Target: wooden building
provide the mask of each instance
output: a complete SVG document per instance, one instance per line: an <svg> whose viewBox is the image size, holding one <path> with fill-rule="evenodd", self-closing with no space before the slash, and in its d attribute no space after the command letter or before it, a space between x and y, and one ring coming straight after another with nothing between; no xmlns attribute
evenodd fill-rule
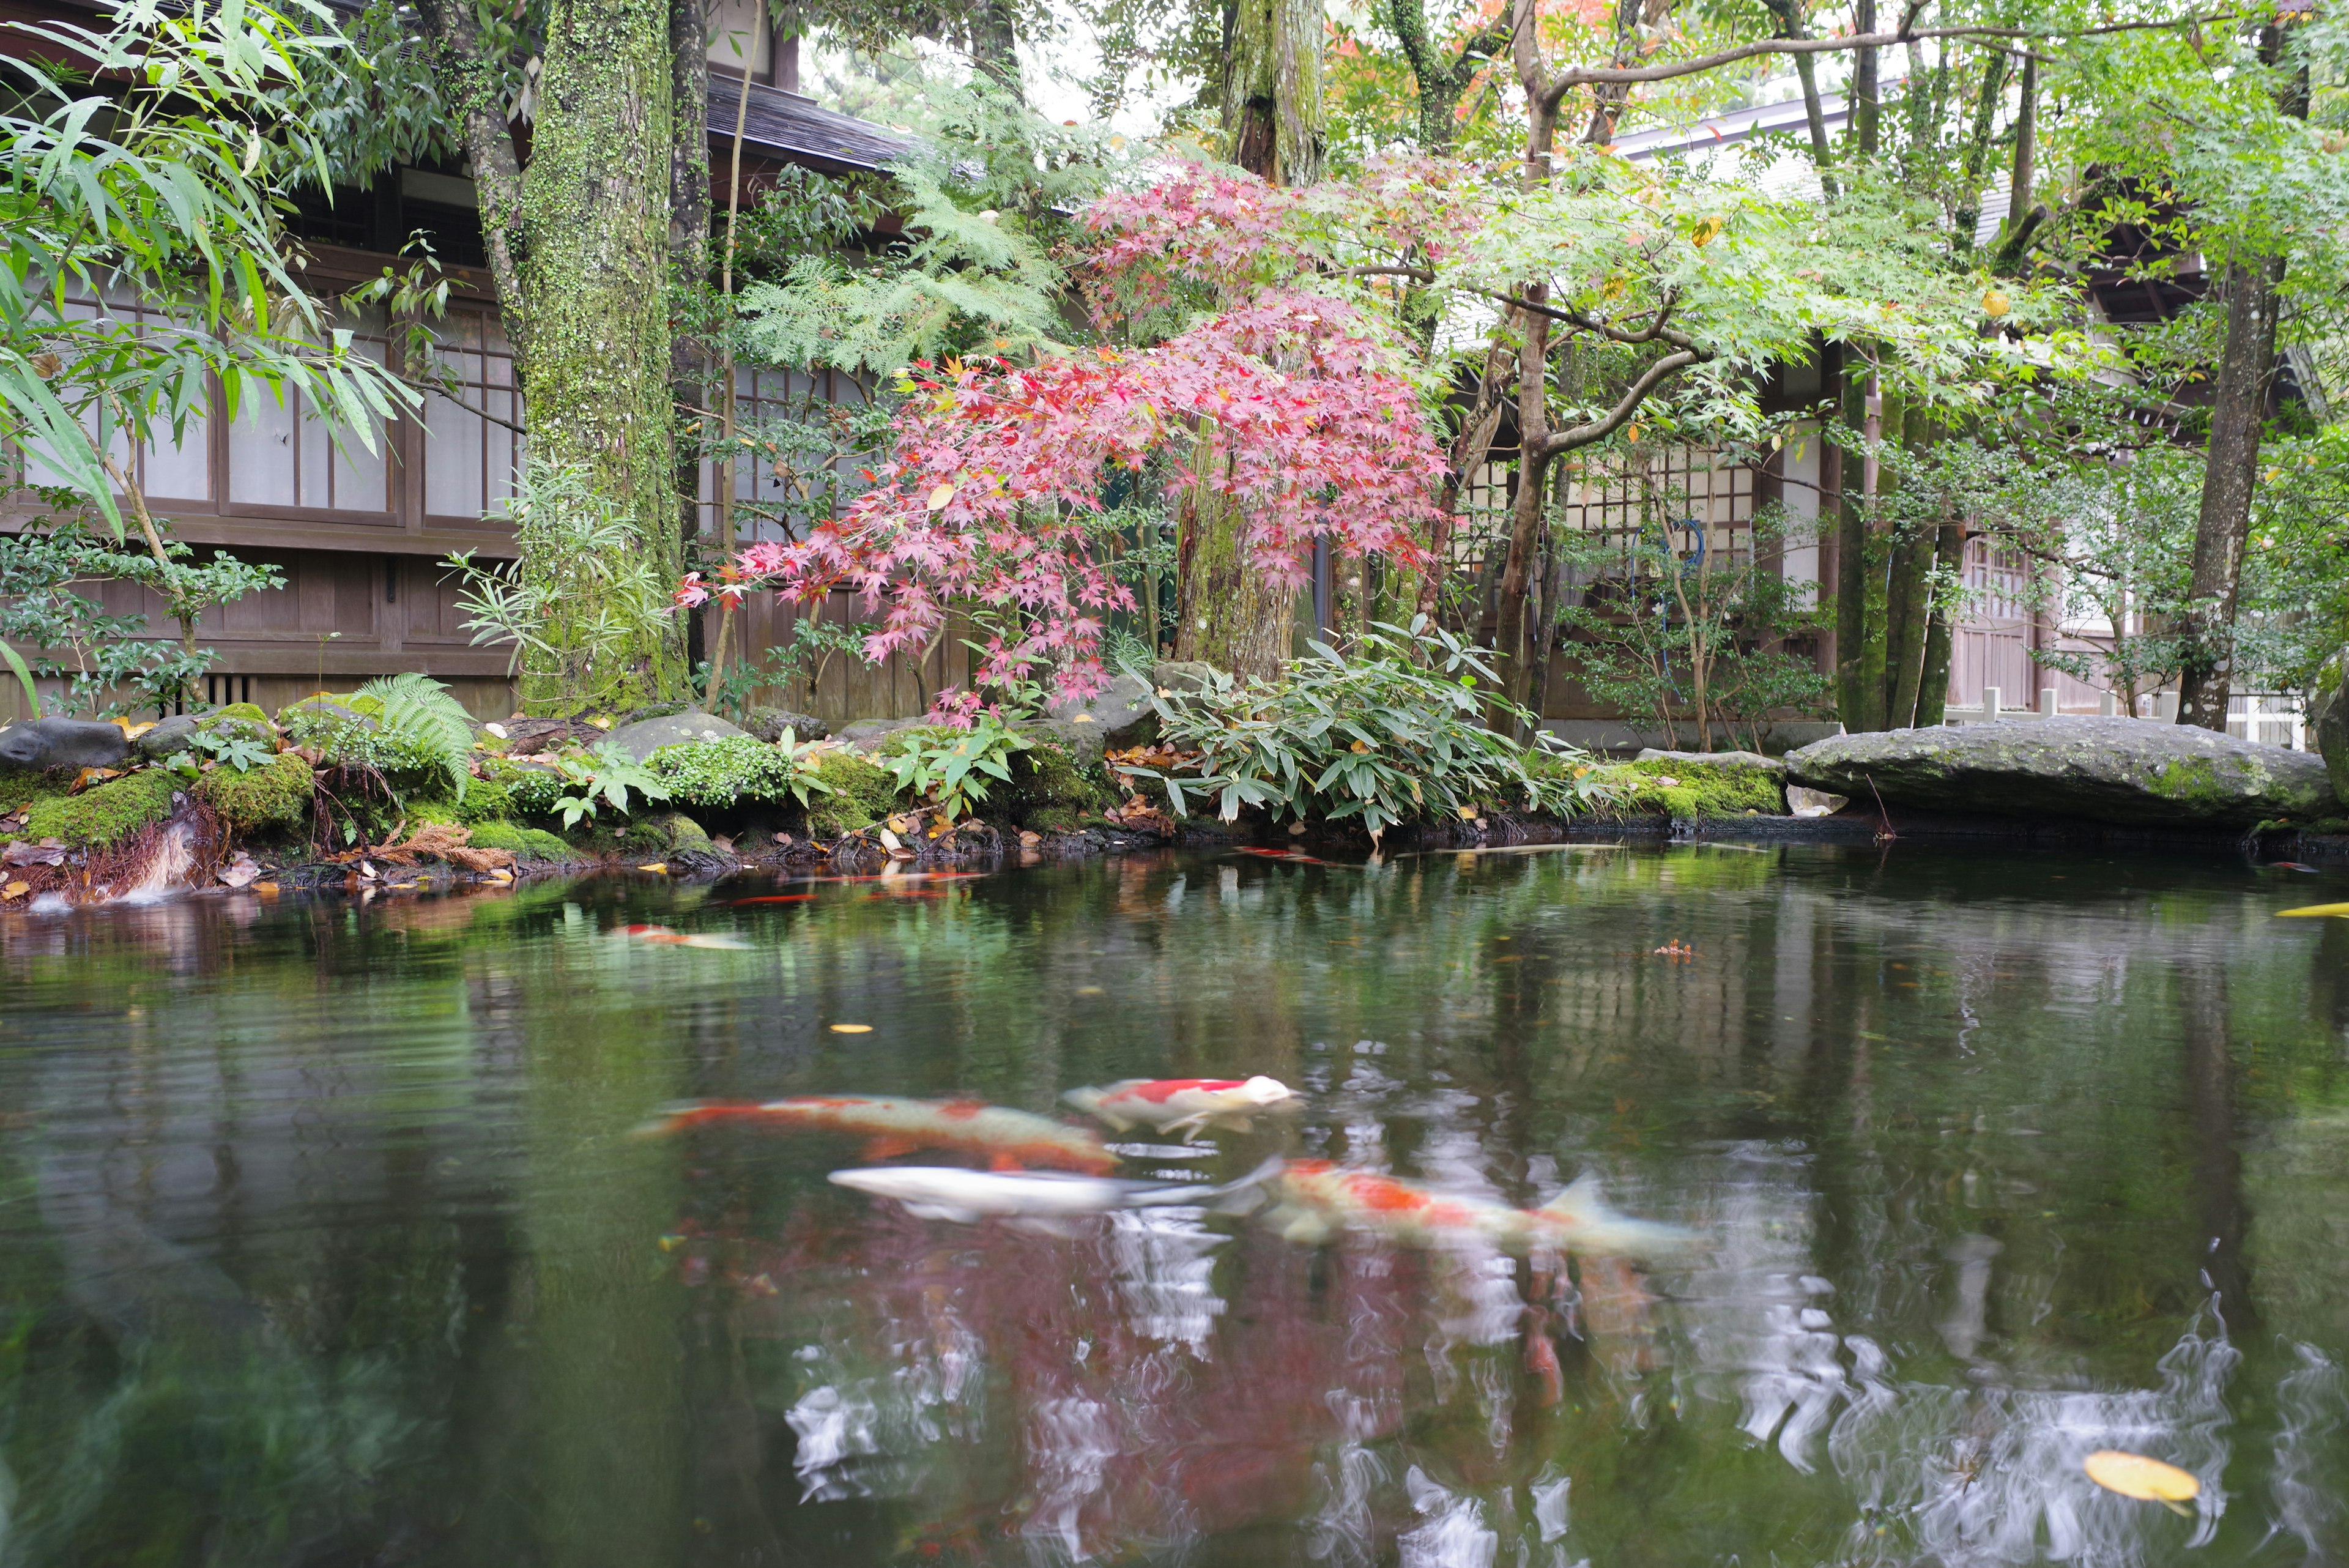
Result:
<svg viewBox="0 0 2349 1568"><path fill-rule="evenodd" d="M454 375L455 397L428 393L421 411L379 430L375 453L336 446L299 398L248 400L231 421L215 389L212 417L192 422L181 442L140 442L126 455L152 507L180 539L279 568L285 586L209 612L198 637L216 655L202 697L212 701L251 701L271 709L321 688L345 689L378 673L419 670L449 683L478 715L511 712L510 649L473 647L441 559L458 550L492 561L511 552L511 534L493 516L514 474L523 410L476 218L474 187L462 167L398 167L364 189L305 193L290 226L309 250L306 275L323 296L380 275L412 232L425 232L454 286L434 354ZM713 12L708 116L717 201L725 203L738 108L742 109L744 199L777 171L792 166L833 174L874 171L904 149L902 140L873 124L825 109L798 92L798 40L778 37L762 0L723 0ZM942 651L925 663L870 672L838 659L821 691L776 693L839 718L920 711L947 670ZM743 369L737 388L750 412L784 396L863 397L853 378ZM98 26L102 8L86 0L0 0L0 20L57 19ZM143 613L160 635L177 630L142 590L119 584L104 593L109 613ZM400 351L392 325L378 315L345 321L379 358ZM761 606L749 619L753 639L784 636L790 612ZM24 523L28 497L0 490L0 531ZM24 479L43 480L38 452L0 453ZM733 479L740 494L775 480L744 464ZM136 300L80 301L82 308L138 316ZM14 681L0 683L0 721L16 715ZM718 474L704 473L704 499L715 498Z"/></svg>

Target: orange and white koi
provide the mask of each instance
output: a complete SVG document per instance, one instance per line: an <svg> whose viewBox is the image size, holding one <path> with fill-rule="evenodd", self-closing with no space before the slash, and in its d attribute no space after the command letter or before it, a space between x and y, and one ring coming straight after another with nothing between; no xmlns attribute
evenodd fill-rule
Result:
<svg viewBox="0 0 2349 1568"><path fill-rule="evenodd" d="M879 1160L923 1149L949 1149L978 1156L999 1171L1044 1167L1099 1175L1114 1168L1115 1158L1094 1133L1029 1113L969 1100L929 1101L886 1096L809 1096L766 1102L696 1102L668 1107L642 1131L655 1137L708 1125L738 1122L772 1128L827 1131L866 1138L865 1158Z"/></svg>
<svg viewBox="0 0 2349 1568"><path fill-rule="evenodd" d="M1255 1115L1299 1109L1301 1101L1295 1092L1276 1079L1259 1075L1242 1080L1186 1078L1157 1080L1130 1079L1105 1086L1073 1089L1063 1095L1064 1102L1122 1132L1136 1125L1149 1126L1163 1135L1180 1130L1187 1143L1206 1128L1219 1127L1247 1132Z"/></svg>
<svg viewBox="0 0 2349 1568"><path fill-rule="evenodd" d="M1278 1185L1279 1202L1270 1219L1288 1240L1318 1244L1338 1231L1351 1228L1409 1245L1440 1245L1477 1240L1502 1251L1519 1254L1538 1250L1655 1261L1687 1251L1701 1238L1682 1228L1622 1216L1601 1202L1594 1175L1587 1175L1537 1210L1521 1210L1471 1195L1444 1195L1381 1173L1340 1168L1326 1160L1290 1161Z"/></svg>
<svg viewBox="0 0 2349 1568"><path fill-rule="evenodd" d="M625 939L652 945L674 946L719 950L750 950L750 944L736 937L699 933L687 934L658 925L631 924L619 929L617 934Z"/></svg>

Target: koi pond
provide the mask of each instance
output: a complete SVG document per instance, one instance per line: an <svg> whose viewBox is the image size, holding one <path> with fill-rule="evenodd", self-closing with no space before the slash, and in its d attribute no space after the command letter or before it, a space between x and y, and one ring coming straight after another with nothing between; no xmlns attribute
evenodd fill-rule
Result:
<svg viewBox="0 0 2349 1568"><path fill-rule="evenodd" d="M1682 845L1399 857L1371 867L1178 853L965 877L675 885L636 875L419 899L224 896L0 923L0 1563L646 1568L1082 1562L1226 1565L2291 1564L2349 1561L2349 923L2276 912L2349 898L2349 878L2210 859L2018 855L1901 845L1888 850ZM740 1114L655 1120L676 1101L889 1095L1031 1113L1115 1158L1102 1201L957 1210L1005 1147ZM1297 1099L1203 1128L1110 1127L1061 1098L1123 1080L1260 1075ZM2083 1468L2101 1449L2159 1459L2193 1478L2176 1506L2104 1489ZM1583 1178L1617 1217L1559 1251L1528 1214ZM930 1201L827 1179L873 1163L948 1168ZM1338 1191L1301 1224L1296 1174L1319 1161L1396 1179Z"/></svg>

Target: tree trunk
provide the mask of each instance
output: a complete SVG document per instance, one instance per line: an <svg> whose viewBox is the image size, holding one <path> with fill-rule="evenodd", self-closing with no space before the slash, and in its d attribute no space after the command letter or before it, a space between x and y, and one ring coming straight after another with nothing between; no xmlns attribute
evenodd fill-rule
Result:
<svg viewBox="0 0 2349 1568"><path fill-rule="evenodd" d="M640 549L657 572L672 578L680 571L670 391L668 239L674 119L669 7L665 0L554 0L549 11L538 113L521 208L529 242L519 276L531 339L523 374L526 435L533 460L582 472L633 520ZM673 620L647 635L619 670L595 672L600 680L618 680L614 703L673 698L684 690L683 649ZM523 673L545 675L526 652Z"/></svg>
<svg viewBox="0 0 2349 1568"><path fill-rule="evenodd" d="M1295 589L1269 579L1244 556L1245 518L1229 496L1204 485L1194 485L1183 494L1179 516L1178 568L1182 620L1176 635L1175 658L1205 662L1244 678L1277 679L1293 649ZM1201 465L1226 461L1210 452L1202 452Z"/></svg>
<svg viewBox="0 0 2349 1568"><path fill-rule="evenodd" d="M976 68L1013 99L1024 100L1024 81L1019 57L1017 30L1009 0L980 0L975 9L971 26L972 56Z"/></svg>
<svg viewBox="0 0 2349 1568"><path fill-rule="evenodd" d="M1324 133L1321 86L1322 14L1319 0L1241 0L1234 22L1224 100L1224 127L1232 161L1274 184L1307 184L1319 178ZM1195 485L1183 499L1178 538L1178 659L1202 660L1238 674L1277 678L1294 645L1295 589L1267 578L1246 556L1247 517L1226 496Z"/></svg>
<svg viewBox="0 0 2349 1568"><path fill-rule="evenodd" d="M707 119L708 56L701 0L670 0L668 18L672 90L672 135L669 174L668 255L672 296L683 306L670 352L670 398L680 427L673 461L681 559L690 561L698 548L701 460L709 402L709 303L710 187ZM685 657L689 670L703 659L702 616L689 615L687 619Z"/></svg>
<svg viewBox="0 0 2349 1568"><path fill-rule="evenodd" d="M1870 161L1879 150L1880 126L1879 56L1877 47L1858 48L1851 68L1851 121L1857 161ZM1875 32L1878 25L1875 0L1855 0L1851 24L1855 34L1864 35Z"/></svg>
<svg viewBox="0 0 2349 1568"><path fill-rule="evenodd" d="M1839 715L1846 729L1854 732L1880 729L1880 641L1874 644L1878 649L1878 678L1872 684L1867 678L1871 628L1868 612L1869 495L1855 479L1866 472L1864 455L1848 449L1842 455L1837 538L1837 647L1836 670ZM1847 356L1842 414L1847 426L1854 431L1865 431L1866 383Z"/></svg>
<svg viewBox="0 0 2349 1568"><path fill-rule="evenodd" d="M1519 470L1508 547L1498 587L1495 648L1503 699L1522 705L1531 687L1533 654L1528 635L1528 587L1539 559L1548 466L1547 409L1547 357L1549 320L1535 311L1520 312L1518 413ZM1528 286L1525 296L1537 304L1547 299L1547 288ZM1495 713L1492 727L1512 732L1516 727Z"/></svg>
<svg viewBox="0 0 2349 1568"><path fill-rule="evenodd" d="M2008 62L2004 54L1993 54L1987 63L1966 153L1964 182L1955 212L1951 242L1953 254L1961 260L1973 249L1981 210L1981 193L1986 174L1995 114L2002 99ZM2013 214L2019 222L2021 212Z"/></svg>
<svg viewBox="0 0 2349 1568"><path fill-rule="evenodd" d="M1923 677L1917 707L1916 724L1920 727L1937 727L1945 722L1948 688L1953 650L1953 624L1950 604L1936 597L1926 641ZM1947 510L1938 531L1935 562L1940 576L1952 578L1961 568L1966 541L1964 525L1952 506Z"/></svg>
<svg viewBox="0 0 2349 1568"><path fill-rule="evenodd" d="M1322 98L1322 47L1325 22L1320 0L1238 0L1224 88L1223 128L1231 161L1272 183L1295 186L1314 183L1319 176L1327 131Z"/></svg>
<svg viewBox="0 0 2349 1568"><path fill-rule="evenodd" d="M2191 570L2190 600L2182 626L2181 676L2178 722L2223 732L2232 676L2233 628L2266 403L2275 358L2282 262L2230 265L2226 275L2227 327L2217 379Z"/></svg>
<svg viewBox="0 0 2349 1568"><path fill-rule="evenodd" d="M1823 101L1816 83L1814 56L1799 53L1795 58L1806 114L1806 119L1815 163L1823 193L1831 202L1837 196L1837 187L1830 169L1833 158L1824 118ZM1805 36L1798 0L1767 0L1768 8L1778 25L1780 36L1792 41Z"/></svg>
<svg viewBox="0 0 2349 1568"><path fill-rule="evenodd" d="M471 0L422 0L421 14L436 88L457 129L472 170L483 240L501 309L502 322L519 369L527 364L527 301L518 265L523 226L520 157L506 113L500 69L486 55Z"/></svg>

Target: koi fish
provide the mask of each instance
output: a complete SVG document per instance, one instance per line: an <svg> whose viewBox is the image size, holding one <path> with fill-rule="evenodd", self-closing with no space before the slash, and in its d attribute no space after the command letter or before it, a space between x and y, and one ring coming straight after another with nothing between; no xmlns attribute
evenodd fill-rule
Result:
<svg viewBox="0 0 2349 1568"><path fill-rule="evenodd" d="M1245 1080L1195 1079L1125 1080L1102 1088L1086 1087L1066 1092L1063 1101L1121 1132L1135 1125L1147 1125L1163 1135L1180 1130L1186 1143L1206 1128L1219 1127L1247 1133L1256 1113L1292 1111L1301 1107L1300 1096L1276 1079L1259 1075Z"/></svg>
<svg viewBox="0 0 2349 1568"><path fill-rule="evenodd" d="M730 907L786 903L815 900L819 896L812 893L761 896L727 901Z"/></svg>
<svg viewBox="0 0 2349 1568"><path fill-rule="evenodd" d="M1238 846L1234 853L1293 863L1326 867L1337 866L1340 864L1308 856L1299 851L1248 846Z"/></svg>
<svg viewBox="0 0 2349 1568"><path fill-rule="evenodd" d="M1340 1168L1325 1160L1290 1161L1278 1180L1279 1205L1271 1217L1286 1239L1317 1245L1340 1229L1361 1230L1410 1245L1438 1245L1474 1238L1511 1254L1543 1249L1593 1256L1624 1256L1651 1261L1683 1251L1701 1241L1695 1233L1677 1227L1629 1218L1608 1208L1599 1199L1595 1174L1587 1174L1540 1208L1524 1210L1473 1196L1445 1196L1381 1173Z"/></svg>
<svg viewBox="0 0 2349 1568"><path fill-rule="evenodd" d="M1068 1220L1119 1210L1171 1206L1216 1207L1228 1213L1254 1207L1261 1186L1278 1174L1282 1163L1275 1158L1241 1180L1219 1186L1151 1183L1062 1173L995 1173L948 1168L897 1167L833 1171L828 1179L834 1184L899 1202L915 1217L969 1223L987 1218L999 1218L1050 1229Z"/></svg>
<svg viewBox="0 0 2349 1568"><path fill-rule="evenodd" d="M2302 863L2287 861L2263 863L2262 868L2280 869L2310 874L2321 874L2319 867Z"/></svg>
<svg viewBox="0 0 2349 1568"><path fill-rule="evenodd" d="M1114 1167L1115 1158L1092 1132L1028 1113L970 1100L939 1102L886 1096L812 1096L765 1102L693 1102L667 1108L642 1131L648 1136L658 1136L719 1122L747 1122L763 1127L829 1131L868 1138L865 1158L878 1160L926 1148L952 1149L980 1156L996 1170L1018 1170L1033 1165L1102 1175Z"/></svg>
<svg viewBox="0 0 2349 1568"><path fill-rule="evenodd" d="M682 933L658 925L631 924L619 929L618 935L628 940L650 944L723 950L750 950L750 944L737 938L719 935Z"/></svg>
<svg viewBox="0 0 2349 1568"><path fill-rule="evenodd" d="M2305 907L2278 911L2279 917L2349 917L2349 902L2344 902Z"/></svg>

